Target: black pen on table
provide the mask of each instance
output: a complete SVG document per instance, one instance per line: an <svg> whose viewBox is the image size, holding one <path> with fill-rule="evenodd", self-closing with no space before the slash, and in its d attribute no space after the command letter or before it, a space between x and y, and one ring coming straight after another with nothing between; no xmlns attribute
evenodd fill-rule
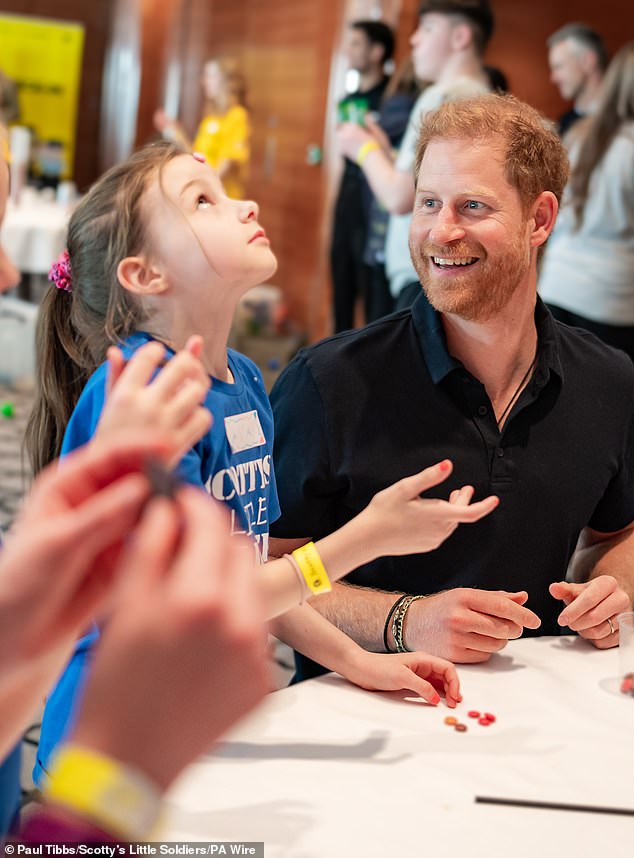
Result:
<svg viewBox="0 0 634 858"><path fill-rule="evenodd" d="M634 816L634 808L620 808L616 807L542 801L484 796L475 796L475 803L528 808L571 811L576 812L597 813L617 815Z"/></svg>

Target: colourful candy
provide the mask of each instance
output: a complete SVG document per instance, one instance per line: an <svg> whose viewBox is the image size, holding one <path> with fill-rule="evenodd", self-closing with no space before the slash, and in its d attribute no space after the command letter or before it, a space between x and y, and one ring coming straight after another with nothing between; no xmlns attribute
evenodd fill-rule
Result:
<svg viewBox="0 0 634 858"><path fill-rule="evenodd" d="M471 718L479 718L481 713L476 710L472 710L468 712L468 716Z"/></svg>
<svg viewBox="0 0 634 858"><path fill-rule="evenodd" d="M457 723L454 725L454 729L459 732L466 732L468 728L466 727L468 726L462 723Z"/></svg>
<svg viewBox="0 0 634 858"><path fill-rule="evenodd" d="M454 726L458 724L458 719L452 716L449 716L444 719L444 723L449 726Z"/></svg>

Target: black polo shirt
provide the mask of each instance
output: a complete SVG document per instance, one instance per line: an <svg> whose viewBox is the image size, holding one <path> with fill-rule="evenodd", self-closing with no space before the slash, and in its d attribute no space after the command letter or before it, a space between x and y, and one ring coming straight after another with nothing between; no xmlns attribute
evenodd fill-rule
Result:
<svg viewBox="0 0 634 858"><path fill-rule="evenodd" d="M634 521L634 442L633 433L634 367L625 354L609 348L590 333L558 323L537 299L538 359L534 375L512 409L500 433L485 387L448 353L440 318L422 295L412 307L356 331L342 333L301 351L278 380L271 394L276 432L274 459L282 515L271 529L273 537L323 537L360 512L377 491L446 457L455 463L451 477L427 495L447 498L452 489L472 483L477 500L495 492L501 499L500 507L478 523L463 525L439 548L431 553L378 559L348 575L350 583L424 595L455 587L529 591L528 606L543 619L538 634L558 634L557 616L563 606L548 594L549 583L563 579L580 532L587 525L601 532L618 531Z"/></svg>

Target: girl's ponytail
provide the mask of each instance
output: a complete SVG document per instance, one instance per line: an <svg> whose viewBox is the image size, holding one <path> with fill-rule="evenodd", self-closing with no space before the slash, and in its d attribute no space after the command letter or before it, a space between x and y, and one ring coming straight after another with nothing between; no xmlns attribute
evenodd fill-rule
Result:
<svg viewBox="0 0 634 858"><path fill-rule="evenodd" d="M24 442L34 476L59 455L66 426L83 388L95 367L86 351L85 340L77 332L72 323L71 307L73 295L60 289L51 287L42 299L36 329L36 380L35 403L27 424Z"/></svg>

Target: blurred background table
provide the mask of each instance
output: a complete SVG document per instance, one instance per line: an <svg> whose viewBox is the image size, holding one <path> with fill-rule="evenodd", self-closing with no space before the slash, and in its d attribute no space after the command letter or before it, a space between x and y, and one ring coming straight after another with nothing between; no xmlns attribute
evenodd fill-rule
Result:
<svg viewBox="0 0 634 858"><path fill-rule="evenodd" d="M0 230L0 241L11 260L24 275L19 288L19 296L28 300L38 297L36 287L39 278L48 274L49 269L66 245L66 233L70 210L68 206L60 205L45 192L39 192L32 188L25 188L18 205L9 202L4 221Z"/></svg>
<svg viewBox="0 0 634 858"><path fill-rule="evenodd" d="M450 711L442 704L436 709L403 694L364 692L333 674L273 693L262 706L231 733L217 750L190 768L170 794L165 840L212 841L264 841L266 858L372 858L431 854L475 858L551 858L608 855L612 858L630 858L634 852L634 817L480 804L474 798L481 796L634 808L634 698L619 694L617 686L618 650L598 651L577 637L516 640L484 666L459 666L464 698L456 713L469 729L461 734L443 723ZM466 715L472 709L495 713L497 722L485 728Z"/></svg>

